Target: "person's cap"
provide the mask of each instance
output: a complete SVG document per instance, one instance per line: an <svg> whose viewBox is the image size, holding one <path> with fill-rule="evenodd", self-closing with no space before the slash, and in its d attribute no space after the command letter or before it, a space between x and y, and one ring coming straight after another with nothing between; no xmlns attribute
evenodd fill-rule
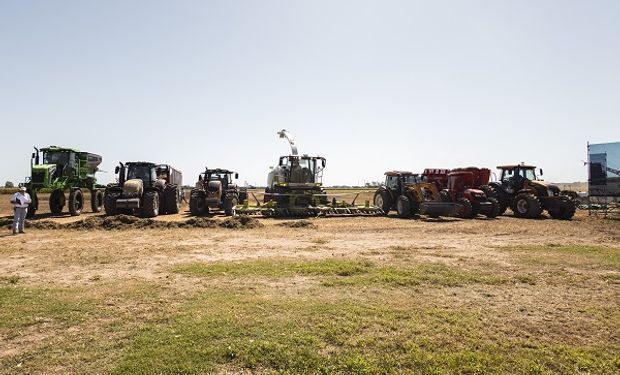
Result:
<svg viewBox="0 0 620 375"><path fill-rule="evenodd" d="M20 187L20 191L25 192L27 191L27 188L25 187Z"/></svg>

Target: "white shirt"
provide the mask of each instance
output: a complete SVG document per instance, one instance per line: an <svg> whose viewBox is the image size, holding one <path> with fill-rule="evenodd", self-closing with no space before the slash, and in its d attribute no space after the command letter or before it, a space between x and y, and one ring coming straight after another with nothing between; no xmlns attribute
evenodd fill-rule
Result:
<svg viewBox="0 0 620 375"><path fill-rule="evenodd" d="M16 193L15 193L11 199L11 202L15 208L27 208L31 202L31 198L29 194L27 193L21 194L23 193L18 192Z"/></svg>

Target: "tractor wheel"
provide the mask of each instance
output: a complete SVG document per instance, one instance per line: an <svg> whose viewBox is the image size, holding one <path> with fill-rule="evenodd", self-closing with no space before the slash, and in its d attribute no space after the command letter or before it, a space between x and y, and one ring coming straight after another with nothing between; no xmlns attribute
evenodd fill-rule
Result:
<svg viewBox="0 0 620 375"><path fill-rule="evenodd" d="M33 219L35 216L36 212L38 208L38 197L36 193L37 192L29 191L28 192L31 197L32 202L29 206L26 214L28 219Z"/></svg>
<svg viewBox="0 0 620 375"><path fill-rule="evenodd" d="M49 200L49 205L52 215L59 215L61 214L65 204L65 196L63 190L57 189L52 191Z"/></svg>
<svg viewBox="0 0 620 375"><path fill-rule="evenodd" d="M224 203L224 207L225 215L228 216L233 216L235 212L235 207L238 203L238 197L235 195L227 195L225 198Z"/></svg>
<svg viewBox="0 0 620 375"><path fill-rule="evenodd" d="M411 204L410 200L407 196L403 195L400 195L397 199L396 206L399 217L404 218L410 218L411 216Z"/></svg>
<svg viewBox="0 0 620 375"><path fill-rule="evenodd" d="M165 186L164 193L164 201L166 214L177 214L179 211L179 201L178 203L179 198L178 189L176 184L170 184Z"/></svg>
<svg viewBox="0 0 620 375"><path fill-rule="evenodd" d="M73 189L69 195L68 204L69 211L72 216L79 216L83 210L84 204L84 199L83 194L81 189Z"/></svg>
<svg viewBox="0 0 620 375"><path fill-rule="evenodd" d="M472 213L473 211L471 202L466 198L460 198L456 201L459 206L459 207L457 211L459 217L466 219L471 218L473 218Z"/></svg>
<svg viewBox="0 0 620 375"><path fill-rule="evenodd" d="M388 192L384 190L378 190L375 194L373 200L374 205L380 208L386 216L388 214L390 210L392 205L391 198Z"/></svg>
<svg viewBox="0 0 620 375"><path fill-rule="evenodd" d="M515 216L521 218L539 218L542 212L541 203L537 197L530 193L521 193L516 196L514 200L512 209Z"/></svg>
<svg viewBox="0 0 620 375"><path fill-rule="evenodd" d="M159 193L156 191L150 190L145 192L144 193L142 199L142 207L141 214L145 217L150 218L158 216L159 212Z"/></svg>
<svg viewBox="0 0 620 375"><path fill-rule="evenodd" d="M103 192L100 190L94 190L92 191L91 192L91 208L92 212L97 213L101 212L102 209L104 204L104 199Z"/></svg>
<svg viewBox="0 0 620 375"><path fill-rule="evenodd" d="M556 210L548 210L549 214L555 219L566 220L570 220L574 215L576 210L576 206L575 201L567 196L564 201L568 202L568 207L562 207Z"/></svg>
<svg viewBox="0 0 620 375"><path fill-rule="evenodd" d="M245 190L241 189L240 191L239 189L239 200L240 204L244 204L248 199L248 194L247 190Z"/></svg>
<svg viewBox="0 0 620 375"><path fill-rule="evenodd" d="M493 197L491 197L487 199L489 200L487 201L491 202L491 210L490 210L484 214L489 218L494 218L498 216L499 214L500 208L499 203L497 199Z"/></svg>
<svg viewBox="0 0 620 375"><path fill-rule="evenodd" d="M206 200L204 191L198 190L193 190L190 195L189 208L190 206L190 214L194 216L200 216L205 215L209 213L209 209L206 204Z"/></svg>
<svg viewBox="0 0 620 375"><path fill-rule="evenodd" d="M117 200L120 196L120 192L116 191L108 190L106 190L104 196L104 207L106 214L110 216L117 215L118 211L116 203Z"/></svg>
<svg viewBox="0 0 620 375"><path fill-rule="evenodd" d="M480 188L485 192L485 193L488 198L494 198L498 201L499 207L499 212L498 216L504 214L507 209L509 205L508 202L508 198L505 193L501 191L497 186L491 185L485 185Z"/></svg>
<svg viewBox="0 0 620 375"><path fill-rule="evenodd" d="M470 201L472 205L471 219L472 218L476 218L478 215L480 211L480 203L476 201Z"/></svg>

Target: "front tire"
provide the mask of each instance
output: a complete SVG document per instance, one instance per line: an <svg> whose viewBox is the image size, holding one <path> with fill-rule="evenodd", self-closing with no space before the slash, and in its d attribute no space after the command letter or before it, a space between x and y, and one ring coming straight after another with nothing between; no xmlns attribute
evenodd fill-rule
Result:
<svg viewBox="0 0 620 375"><path fill-rule="evenodd" d="M228 216L233 216L235 212L235 207L238 203L238 199L236 195L232 195L230 196L226 196L224 203L224 207L225 215Z"/></svg>
<svg viewBox="0 0 620 375"><path fill-rule="evenodd" d="M79 216L83 209L84 205L84 201L83 194L81 189L75 189L70 192L68 203L71 216Z"/></svg>
<svg viewBox="0 0 620 375"><path fill-rule="evenodd" d="M119 214L118 213L118 211L116 203L117 199L121 196L120 192L110 190L106 190L104 196L104 207L106 214L111 216Z"/></svg>
<svg viewBox="0 0 620 375"><path fill-rule="evenodd" d="M539 218L542 213L541 203L537 197L530 193L520 193L515 197L514 202L512 209L515 216L521 218Z"/></svg>
<svg viewBox="0 0 620 375"><path fill-rule="evenodd" d="M190 197L189 205L190 209L190 214L194 216L200 216L208 214L209 210L206 204L205 192L200 190L195 190L191 192Z"/></svg>
<svg viewBox="0 0 620 375"><path fill-rule="evenodd" d="M491 208L492 209L487 212L485 212L485 216L487 216L487 218L495 218L499 215L500 209L499 203L497 199L493 197L487 199L489 200L487 201L491 202Z"/></svg>
<svg viewBox="0 0 620 375"><path fill-rule="evenodd" d="M49 205L52 215L59 215L61 214L65 204L65 196L63 190L57 189L52 191L49 200Z"/></svg>
<svg viewBox="0 0 620 375"><path fill-rule="evenodd" d="M567 196L567 197L563 200L567 202L567 206L563 206L556 210L548 210L549 214L555 219L564 220L570 220L574 215L576 211L576 206L575 201Z"/></svg>
<svg viewBox="0 0 620 375"><path fill-rule="evenodd" d="M91 208L92 212L97 213L101 212L103 208L104 204L104 196L102 191L100 190L94 190L92 191L91 192Z"/></svg>
<svg viewBox="0 0 620 375"><path fill-rule="evenodd" d="M34 219L36 212L38 208L38 197L36 191L28 191L28 193L31 197L32 202L30 203L26 216L29 219Z"/></svg>
<svg viewBox="0 0 620 375"><path fill-rule="evenodd" d="M410 200L407 196L403 195L400 195L397 200L396 204L397 210L399 217L404 218L410 218L411 216L411 204Z"/></svg>
<svg viewBox="0 0 620 375"><path fill-rule="evenodd" d="M392 205L391 198L388 192L384 190L379 190L375 192L375 194L373 200L374 205L380 208L386 216L388 214L390 210Z"/></svg>
<svg viewBox="0 0 620 375"><path fill-rule="evenodd" d="M177 185L173 184L170 184L165 187L164 192L164 198L165 210L167 214L177 214L179 211L179 206L178 197L179 197Z"/></svg>
<svg viewBox="0 0 620 375"><path fill-rule="evenodd" d="M503 215L509 206L508 202L508 198L504 192L500 190L499 186L493 185L485 185L480 188L485 192L485 193L488 198L495 198L498 202L499 208L499 212L498 216Z"/></svg>
<svg viewBox="0 0 620 375"><path fill-rule="evenodd" d="M461 198L457 200L458 205L459 203L458 216L461 218L466 219L473 218L473 210L472 205L469 199L465 198Z"/></svg>
<svg viewBox="0 0 620 375"><path fill-rule="evenodd" d="M144 192L142 199L142 216L149 218L158 216L159 212L159 193L151 190Z"/></svg>

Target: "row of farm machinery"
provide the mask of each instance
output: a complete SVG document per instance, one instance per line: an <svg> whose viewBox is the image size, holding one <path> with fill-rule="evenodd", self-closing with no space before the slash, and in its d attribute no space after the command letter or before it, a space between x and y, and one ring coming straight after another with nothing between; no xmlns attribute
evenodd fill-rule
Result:
<svg viewBox="0 0 620 375"><path fill-rule="evenodd" d="M294 140L285 129L277 133L290 144L291 154L279 157L277 166L270 170L262 200L253 192L235 183L239 173L225 169L206 169L200 176L190 194L189 206L191 215L202 216L214 211L223 211L227 216L242 215L269 217L350 216L380 216L395 211L399 217L407 218L425 215L432 217L447 216L474 218L481 214L491 219L502 214L509 208L519 218L539 218L545 209L552 218L571 219L575 212L575 203L571 195L539 178L535 166L521 164L498 166L501 174L497 181L491 181L491 172L488 168L426 169L420 174L404 171L389 171L385 173L385 183L375 191L373 199L356 204L357 196L350 202L337 200L335 195L329 195L321 182L327 159L320 156L300 155ZM98 185L95 176L102 158L98 155L66 148L52 146L38 150L32 156L31 176L24 184L33 198L28 214L32 218L39 208L37 192L43 189L51 191L49 203L52 214L60 214L66 202L71 215L80 215L84 205L83 189L90 191L92 212L100 212L103 207L108 215L122 214L136 214L146 217L178 213L183 198L181 173L170 165L147 162L134 162L120 163L116 168L117 182L104 186ZM68 203L64 196L69 191ZM39 158L43 152L43 163Z"/></svg>

